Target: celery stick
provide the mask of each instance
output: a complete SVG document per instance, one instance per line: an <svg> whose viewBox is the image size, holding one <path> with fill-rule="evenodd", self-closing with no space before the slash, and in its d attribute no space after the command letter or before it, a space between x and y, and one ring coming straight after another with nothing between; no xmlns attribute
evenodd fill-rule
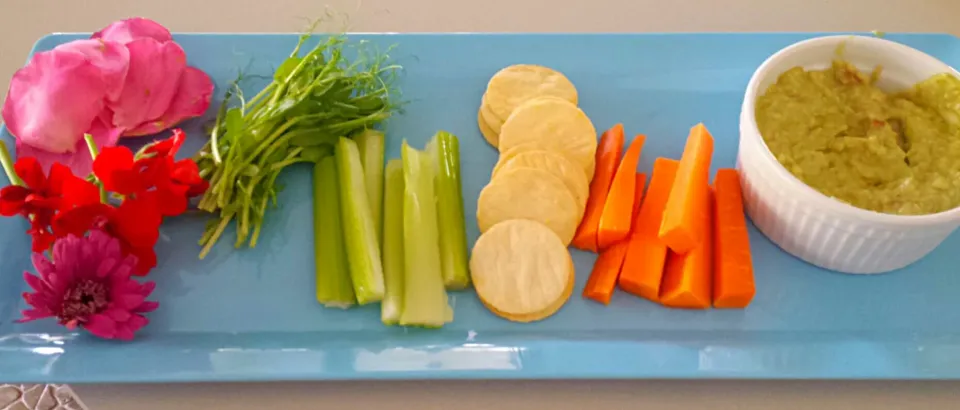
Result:
<svg viewBox="0 0 960 410"><path fill-rule="evenodd" d="M384 134L379 131L368 129L357 134L354 138L358 145L360 157L364 172L365 185L378 240L382 238L384 171Z"/></svg>
<svg viewBox="0 0 960 410"><path fill-rule="evenodd" d="M383 299L384 289L380 250L367 197L359 152L356 142L348 138L341 137L335 149L340 181L341 199L341 214L344 226L344 237L351 276L358 303L362 305Z"/></svg>
<svg viewBox="0 0 960 410"><path fill-rule="evenodd" d="M440 227L439 236L442 272L445 286L452 290L464 289L470 285L470 278L468 265L466 232L463 205L460 171L460 160L457 136L440 130L426 147L433 161L435 174L435 188L437 199L438 222Z"/></svg>
<svg viewBox="0 0 960 410"><path fill-rule="evenodd" d="M404 179L402 163L401 159L392 159L386 163L384 187L384 216L382 256L385 287L385 294L381 306L382 310L381 316L383 324L392 325L399 323L403 305L404 265L404 231L403 223Z"/></svg>
<svg viewBox="0 0 960 410"><path fill-rule="evenodd" d="M401 153L403 166L404 186L403 220L404 242L404 289L403 308L399 324L429 327L440 327L445 323L451 321L453 313L448 303L441 270L437 212L435 202L433 168L429 156L411 147L404 140Z"/></svg>
<svg viewBox="0 0 960 410"><path fill-rule="evenodd" d="M314 166L313 180L314 196L314 221L316 272L316 295L318 302L328 307L337 307L346 308L357 303L348 267L341 220L340 195L336 159L332 156L327 156Z"/></svg>

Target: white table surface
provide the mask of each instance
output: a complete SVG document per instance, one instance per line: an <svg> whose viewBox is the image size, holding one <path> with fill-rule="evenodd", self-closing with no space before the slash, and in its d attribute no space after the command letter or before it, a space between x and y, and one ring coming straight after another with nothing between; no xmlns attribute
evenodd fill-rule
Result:
<svg viewBox="0 0 960 410"><path fill-rule="evenodd" d="M351 14L352 31L570 31L574 32L780 31L874 30L960 33L960 0L480 0L161 0L0 0L0 90L6 90L7 80L23 62L34 40L49 32L93 31L116 19L131 16L148 16L161 22L174 31L298 31L306 19L320 15L326 7ZM768 382L718 381L702 382L635 381L483 382L404 382L209 384L185 385L74 385L82 400L93 410L208 409L459 409L627 409L798 409L802 408L837 409L937 409L960 408L960 382Z"/></svg>

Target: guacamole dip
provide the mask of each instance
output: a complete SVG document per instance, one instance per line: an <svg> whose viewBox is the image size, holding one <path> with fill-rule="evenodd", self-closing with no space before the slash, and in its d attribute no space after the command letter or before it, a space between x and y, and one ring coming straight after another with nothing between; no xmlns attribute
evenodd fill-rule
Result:
<svg viewBox="0 0 960 410"><path fill-rule="evenodd" d="M760 132L769 148L782 165L803 182L824 194L861 208L889 214L916 215L941 212L960 205L960 80L949 74L938 74L898 93L887 93L874 85L881 72L863 73L848 63L837 60L829 69L808 71L798 66L786 72L756 102L756 119Z"/></svg>

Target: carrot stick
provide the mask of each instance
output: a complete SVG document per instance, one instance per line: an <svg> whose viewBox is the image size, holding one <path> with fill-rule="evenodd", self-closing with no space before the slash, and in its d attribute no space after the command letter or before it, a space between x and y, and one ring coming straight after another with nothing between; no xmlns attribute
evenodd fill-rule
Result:
<svg viewBox="0 0 960 410"><path fill-rule="evenodd" d="M656 158L654 165L650 184L642 204L633 224L634 228L628 240L629 245L618 282L619 287L627 292L652 301L658 301L660 285L668 248L658 239L658 232L664 209L679 165L678 161L665 158Z"/></svg>
<svg viewBox="0 0 960 410"><path fill-rule="evenodd" d="M621 241L601 252L596 261L590 276L583 292L583 297L594 300L605 305L609 304L611 298L626 255L628 242Z"/></svg>
<svg viewBox="0 0 960 410"><path fill-rule="evenodd" d="M708 192L710 163L713 152L713 137L702 123L691 128L672 189L663 215L663 219L659 230L659 237L671 250L678 254L686 254L704 241L709 230L709 221L710 217Z"/></svg>
<svg viewBox="0 0 960 410"><path fill-rule="evenodd" d="M573 246L579 249L597 252L598 247L597 242L597 234L601 217L608 192L617 167L619 163L624 143L624 133L622 124L617 124L602 134L595 156L596 167L593 179L590 184L589 197L585 209L584 215L572 241Z"/></svg>
<svg viewBox="0 0 960 410"><path fill-rule="evenodd" d="M708 309L711 305L711 298L713 269L713 242L711 233L710 214L708 208L707 235L702 242L685 254L679 254L669 250L660 290L660 303L667 307L696 309ZM712 203L709 185L704 190L709 201L708 204Z"/></svg>
<svg viewBox="0 0 960 410"><path fill-rule="evenodd" d="M631 217L635 220L640 210L644 195L644 191L646 184L646 175L643 173L637 172L635 178L636 182L635 197L633 204L633 211L632 209ZM631 231L635 230L637 224L632 224Z"/></svg>
<svg viewBox="0 0 960 410"><path fill-rule="evenodd" d="M752 260L745 216L744 215L742 194L738 172L734 169L719 169L715 177L714 236L715 246L713 282L713 306L719 308L744 308L749 305L755 293L754 275L752 267Z"/></svg>
<svg viewBox="0 0 960 410"><path fill-rule="evenodd" d="M636 199L636 172L645 139L645 135L637 135L631 143L620 162L608 192L600 219L597 235L598 249L605 249L613 244L626 238L630 233L633 214L634 203Z"/></svg>

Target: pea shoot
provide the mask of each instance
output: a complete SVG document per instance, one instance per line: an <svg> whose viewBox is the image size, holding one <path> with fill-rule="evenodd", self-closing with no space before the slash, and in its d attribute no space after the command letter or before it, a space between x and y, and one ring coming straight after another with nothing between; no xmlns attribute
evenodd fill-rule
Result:
<svg viewBox="0 0 960 410"><path fill-rule="evenodd" d="M277 206L278 176L286 167L299 163L314 163L333 153L333 148L340 137L356 135L364 130L375 128L400 108L393 81L401 66L391 63L388 53L376 51L372 44L362 41L357 44L348 43L346 35L340 34L327 36L301 57L301 50L313 36L309 33L301 36L293 52L277 69L270 84L250 99L246 99L236 82L226 93L223 104L220 108L208 142L195 158L200 168L201 175L210 182L210 187L198 204L198 209L217 215L209 223L199 242L203 248L199 257L204 259L232 221L236 223L235 247L255 247L267 209Z"/></svg>

